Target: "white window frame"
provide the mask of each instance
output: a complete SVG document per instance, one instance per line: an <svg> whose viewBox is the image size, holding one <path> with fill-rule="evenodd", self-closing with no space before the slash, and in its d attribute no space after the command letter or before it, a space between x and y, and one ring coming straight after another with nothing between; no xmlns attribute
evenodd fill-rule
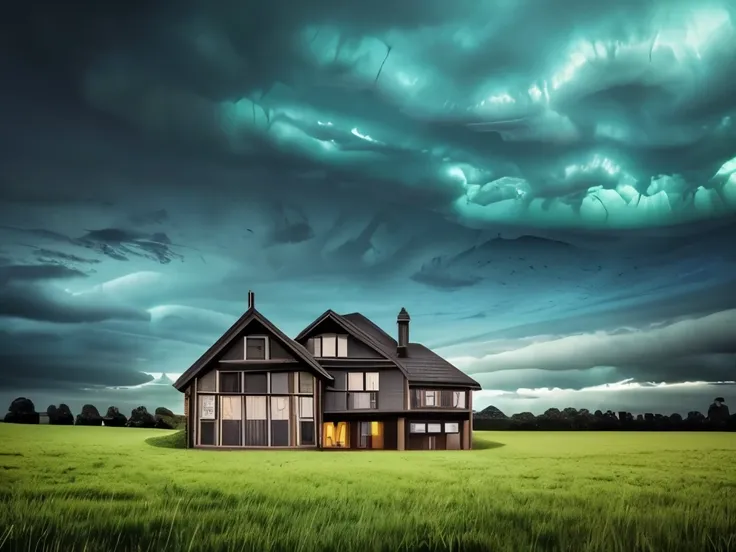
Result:
<svg viewBox="0 0 736 552"><path fill-rule="evenodd" d="M247 335L243 337L244 353L244 360L252 360L257 361L270 360L270 343L269 336L265 335ZM263 339L265 342L265 359L247 359L247 340L250 339Z"/></svg>
<svg viewBox="0 0 736 552"><path fill-rule="evenodd" d="M348 334L343 334L327 333L314 336L309 339L314 356L318 358L348 358ZM325 349L323 340L326 338L334 340L335 345L334 350L334 354L325 355Z"/></svg>
<svg viewBox="0 0 736 552"><path fill-rule="evenodd" d="M244 372L240 371L230 370L218 370L216 379L217 381L217 392L227 394L242 394L244 387ZM220 389L221 381L220 373L234 373L239 375L239 387L240 391L235 392L227 391L223 391Z"/></svg>
<svg viewBox="0 0 736 552"><path fill-rule="evenodd" d="M299 403L299 416L300 420L314 420L314 400L312 396L302 396L298 397Z"/></svg>
<svg viewBox="0 0 736 552"><path fill-rule="evenodd" d="M365 391L365 377L364 372L348 372L347 381L347 390L349 391L360 392ZM360 382L359 387L354 387L354 380L358 375L360 378Z"/></svg>
<svg viewBox="0 0 736 552"><path fill-rule="evenodd" d="M364 386L366 391L379 391L380 383L380 372L366 372L364 375ZM368 384L370 380L371 384ZM375 386L372 385L374 382ZM369 375L371 378L369 380ZM375 376L375 378L371 377Z"/></svg>
<svg viewBox="0 0 736 552"><path fill-rule="evenodd" d="M321 345L321 358L337 358L337 334L324 334L319 336L320 341ZM330 352L335 354L326 355L325 339L329 339L334 340L334 350Z"/></svg>
<svg viewBox="0 0 736 552"><path fill-rule="evenodd" d="M197 406L198 410L198 416L199 420L212 421L217 420L216 402L217 404L217 395L213 394L199 394L198 397L198 402ZM203 415L204 409L204 405L205 399L212 404L212 415L211 417Z"/></svg>
<svg viewBox="0 0 736 552"><path fill-rule="evenodd" d="M344 334L337 334L336 337L336 354L337 358L348 358L348 336Z"/></svg>
<svg viewBox="0 0 736 552"><path fill-rule="evenodd" d="M442 424L440 423L427 423L427 433L441 433L442 431Z"/></svg>
<svg viewBox="0 0 736 552"><path fill-rule="evenodd" d="M424 401L424 406L429 407L436 407L436 401L437 395L435 391L425 390L424 393L425 394ZM429 399L431 396L431 404Z"/></svg>
<svg viewBox="0 0 736 552"><path fill-rule="evenodd" d="M466 408L466 392L462 391L453 391L453 408L464 409Z"/></svg>
<svg viewBox="0 0 736 552"><path fill-rule="evenodd" d="M426 423L419 423L414 422L410 423L410 433L422 433L422 434L426 433Z"/></svg>
<svg viewBox="0 0 736 552"><path fill-rule="evenodd" d="M458 422L454 422L452 423L445 423L445 432L448 433L459 433L459 424Z"/></svg>

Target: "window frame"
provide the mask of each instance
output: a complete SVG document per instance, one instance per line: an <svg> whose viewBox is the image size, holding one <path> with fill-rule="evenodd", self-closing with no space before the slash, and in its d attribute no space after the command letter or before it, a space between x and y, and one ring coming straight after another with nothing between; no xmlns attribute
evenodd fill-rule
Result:
<svg viewBox="0 0 736 552"><path fill-rule="evenodd" d="M247 335L243 337L244 341L243 360L260 361L264 361L271 360L270 353L270 349L269 336L265 335L259 335ZM264 341L264 359L249 359L247 355L248 345L248 339L260 339Z"/></svg>
<svg viewBox="0 0 736 552"><path fill-rule="evenodd" d="M217 375L216 379L217 387L217 392L225 394L242 394L244 391L244 371L228 370L217 370ZM224 391L222 388L222 374L238 374L238 391Z"/></svg>
<svg viewBox="0 0 736 552"><path fill-rule="evenodd" d="M307 344L307 348L314 357L319 358L326 358L330 359L337 358L349 358L349 334L325 333L309 337ZM334 354L330 355L325 355L324 338L334 338Z"/></svg>

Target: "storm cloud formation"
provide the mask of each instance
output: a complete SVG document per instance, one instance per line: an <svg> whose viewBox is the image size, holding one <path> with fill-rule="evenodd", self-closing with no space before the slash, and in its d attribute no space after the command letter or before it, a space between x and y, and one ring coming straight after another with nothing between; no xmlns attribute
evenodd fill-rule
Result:
<svg viewBox="0 0 736 552"><path fill-rule="evenodd" d="M594 3L577 0L476 2L472 0L207 2L191 0L178 2L81 2L73 12L47 1L16 4L0 24L0 166L0 365L8 392L71 386L80 397L96 386L137 386L159 373L180 374L242 311L247 289L254 288L264 313L293 335L325 309L364 312L390 331L401 305L411 311L415 336L476 376L486 389L475 405L492 400L513 412L516 389L564 388L614 409L618 389L603 394L585 390L622 381L644 386L635 395L644 408L664 391L645 383L720 382L735 380L736 146L736 6L727 0ZM689 402L678 399L671 409L703 408L700 391ZM528 409L563 405L543 392ZM45 336L63 336L62 354Z"/></svg>

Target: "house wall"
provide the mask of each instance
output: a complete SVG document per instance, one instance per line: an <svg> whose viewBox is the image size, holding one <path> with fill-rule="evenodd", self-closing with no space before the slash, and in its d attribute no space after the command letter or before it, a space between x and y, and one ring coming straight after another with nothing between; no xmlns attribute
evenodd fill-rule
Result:
<svg viewBox="0 0 736 552"><path fill-rule="evenodd" d="M335 380L331 388L324 390L324 412L360 412L373 411L377 412L400 411L404 409L405 399L405 376L397 369L378 369L366 367L361 369L343 370L330 370L329 372ZM376 409L350 409L350 393L348 389L348 376L350 372L356 373L375 372L379 373L379 382L376 405Z"/></svg>

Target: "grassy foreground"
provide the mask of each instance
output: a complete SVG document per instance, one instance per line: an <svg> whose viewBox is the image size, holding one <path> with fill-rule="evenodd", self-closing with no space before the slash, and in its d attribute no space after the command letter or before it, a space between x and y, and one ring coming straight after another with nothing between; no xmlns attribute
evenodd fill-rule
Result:
<svg viewBox="0 0 736 552"><path fill-rule="evenodd" d="M100 427L21 426L0 423L0 550L76 552L221 550L361 552L411 550L557 551L666 552L736 551L736 435L724 433L478 433L475 451L433 452L346 452L190 451L174 448L182 439L173 431Z"/></svg>

